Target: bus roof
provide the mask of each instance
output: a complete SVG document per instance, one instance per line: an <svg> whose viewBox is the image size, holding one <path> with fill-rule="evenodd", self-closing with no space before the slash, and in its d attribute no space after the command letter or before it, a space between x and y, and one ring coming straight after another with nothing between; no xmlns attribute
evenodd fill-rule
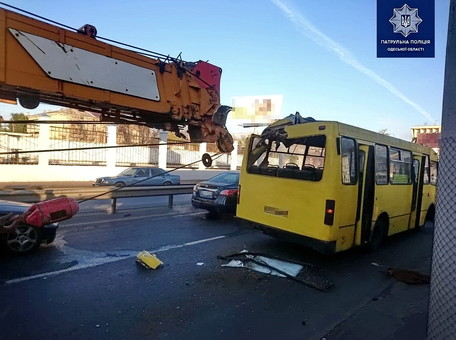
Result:
<svg viewBox="0 0 456 340"><path fill-rule="evenodd" d="M337 134L341 136L351 137L367 143L374 143L397 147L397 148L410 150L414 152L434 155L437 156L437 153L430 147L407 141L397 138L351 125L336 121L307 121L301 123L284 126L284 128L289 134L291 138L298 138L303 135L300 133L307 133L317 134L324 130L332 130Z"/></svg>

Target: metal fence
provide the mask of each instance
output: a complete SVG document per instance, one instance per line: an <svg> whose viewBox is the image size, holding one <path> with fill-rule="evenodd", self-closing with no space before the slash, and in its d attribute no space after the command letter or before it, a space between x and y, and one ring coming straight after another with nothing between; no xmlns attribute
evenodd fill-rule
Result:
<svg viewBox="0 0 456 340"><path fill-rule="evenodd" d="M428 324L428 339L456 339L456 212L455 206L456 202L456 118L455 114L456 100L456 0L450 0L449 13L444 85L442 115L442 138L440 144L439 178L437 199L432 264L431 285Z"/></svg>
<svg viewBox="0 0 456 340"><path fill-rule="evenodd" d="M23 133L7 132L0 132L0 152L11 153L9 154L0 155L0 164L38 164L38 154L34 153L18 153L21 151L32 150L36 150L38 146L39 126L35 124L24 124Z"/></svg>
<svg viewBox="0 0 456 340"><path fill-rule="evenodd" d="M436 211L432 266L432 278L429 313L428 334L428 339L445 339L456 338L456 300L454 299L456 288L456 254L454 246L456 237L456 217L454 208L456 204L456 175L454 169L454 164L456 160L456 140L453 138L441 139L441 148L442 152L439 164L439 173L438 194L436 207Z"/></svg>
<svg viewBox="0 0 456 340"><path fill-rule="evenodd" d="M122 148L122 147L116 149L116 166L144 166L151 165L155 166L158 165L159 152L158 149L159 139L157 136L157 131L145 126L127 125L121 124L116 126L116 142L118 146L127 145L138 145L151 144L151 146L139 146Z"/></svg>
<svg viewBox="0 0 456 340"><path fill-rule="evenodd" d="M108 144L108 132L106 126L97 124L91 125L85 125L65 124L54 126L34 124L29 124L25 133L0 132L0 152L11 153L0 155L0 164L38 164L41 153L34 153L33 150L47 150L48 152L45 157L50 165L87 166L105 166L115 158L115 165L120 167L139 166L158 166L159 160L159 147L160 141L149 128L133 129L133 133L128 133L126 127L117 128L115 139L118 147L114 150L105 148ZM178 167L190 164L190 168L199 168L198 162L201 158L201 143L188 143L177 141L170 141L167 146L166 157L167 167ZM212 168L229 169L232 161L231 154L223 154L214 158ZM205 152L214 155L220 153L215 143L207 143ZM241 150L238 149L237 164L240 165L242 160ZM18 153L29 149L31 153Z"/></svg>
<svg viewBox="0 0 456 340"><path fill-rule="evenodd" d="M116 149L116 166L142 166L151 165L155 166L158 165L158 146L153 146L147 147L141 146L135 147L121 147Z"/></svg>
<svg viewBox="0 0 456 340"><path fill-rule="evenodd" d="M50 143L49 148L55 150L62 150L51 152L49 158L49 165L85 165L89 166L98 165L106 165L107 149L89 149L89 148L106 146L107 138L107 132L94 129L94 125L82 125L77 127L69 126L63 126L59 127L55 126L50 127L49 135ZM85 150L77 150L83 148Z"/></svg>
<svg viewBox="0 0 456 340"><path fill-rule="evenodd" d="M428 324L428 339L456 339L456 211L455 207L456 203L456 118L455 114L456 100L456 0L451 0L449 8L449 14L445 69L445 74L442 113L442 137L440 144L439 180L437 190L437 197L431 277L431 285Z"/></svg>
<svg viewBox="0 0 456 340"><path fill-rule="evenodd" d="M200 159L200 145L196 143L183 144L176 142L171 142L167 150L167 163L169 167L176 167L193 163ZM197 168L199 164L193 164L188 167L193 168L191 167Z"/></svg>

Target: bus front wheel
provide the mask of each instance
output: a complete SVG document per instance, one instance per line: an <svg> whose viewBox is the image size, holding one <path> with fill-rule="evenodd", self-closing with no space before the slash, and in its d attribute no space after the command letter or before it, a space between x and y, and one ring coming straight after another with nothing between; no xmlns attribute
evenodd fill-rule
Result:
<svg viewBox="0 0 456 340"><path fill-rule="evenodd" d="M387 232L387 228L386 224L382 219L378 219L375 224L370 240L368 246L369 250L374 251L380 248L380 247L386 236Z"/></svg>

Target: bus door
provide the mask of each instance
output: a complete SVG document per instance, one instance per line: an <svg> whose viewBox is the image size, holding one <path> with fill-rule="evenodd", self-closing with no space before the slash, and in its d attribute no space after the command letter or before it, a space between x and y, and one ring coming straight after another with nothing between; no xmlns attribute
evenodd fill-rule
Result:
<svg viewBox="0 0 456 340"><path fill-rule="evenodd" d="M358 148L359 167L358 188L358 197L356 219L355 244L361 245L369 241L370 237L372 219L375 197L375 174L374 151L374 147L360 144Z"/></svg>
<svg viewBox="0 0 456 340"><path fill-rule="evenodd" d="M422 202L423 190L424 169L425 161L425 156L414 155L413 159L412 174L412 181L413 189L409 227L410 228L414 228L419 227Z"/></svg>

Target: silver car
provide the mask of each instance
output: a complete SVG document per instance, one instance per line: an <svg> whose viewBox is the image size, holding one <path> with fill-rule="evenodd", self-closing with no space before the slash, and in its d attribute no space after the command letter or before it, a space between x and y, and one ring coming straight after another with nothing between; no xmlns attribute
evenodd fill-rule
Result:
<svg viewBox="0 0 456 340"><path fill-rule="evenodd" d="M131 186L170 185L176 185L180 184L180 176L168 173L161 168L147 167L132 167L126 169L116 176L112 177L101 177L96 179L94 186L114 186L118 187Z"/></svg>

